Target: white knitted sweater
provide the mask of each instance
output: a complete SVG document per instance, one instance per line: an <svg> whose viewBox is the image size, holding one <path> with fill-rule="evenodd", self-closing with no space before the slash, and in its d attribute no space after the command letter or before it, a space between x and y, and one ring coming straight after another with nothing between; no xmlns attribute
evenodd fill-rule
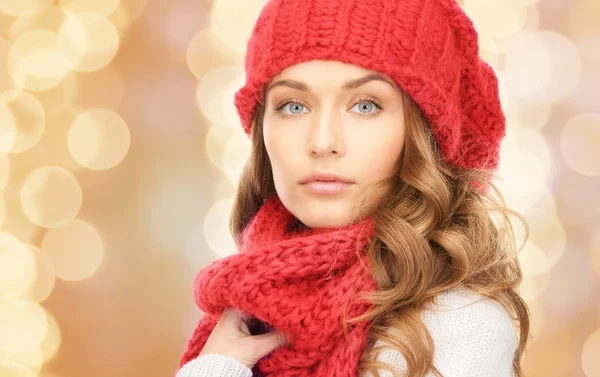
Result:
<svg viewBox="0 0 600 377"><path fill-rule="evenodd" d="M436 297L434 306L422 311L422 317L434 341L434 364L444 377L514 377L512 363L518 343L516 326L501 305L495 301L475 293L462 286L444 292ZM252 373L250 369L233 358L221 355L211 354L201 356L184 365L175 377L251 377ZM407 371L406 361L402 354L390 348L385 348L377 359L390 365L401 375ZM378 371L382 377L392 377L390 372L382 369ZM378 340L374 347L380 347L385 344ZM368 372L361 377L374 377ZM434 377L431 372L427 377Z"/></svg>

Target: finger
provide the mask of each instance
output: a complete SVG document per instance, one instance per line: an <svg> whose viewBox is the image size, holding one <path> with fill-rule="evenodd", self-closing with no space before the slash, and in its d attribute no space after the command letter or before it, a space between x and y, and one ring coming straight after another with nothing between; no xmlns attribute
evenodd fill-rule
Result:
<svg viewBox="0 0 600 377"><path fill-rule="evenodd" d="M246 315L240 310L234 308L230 308L229 312L227 314L227 319L226 319L228 326L245 335L251 335L249 328L244 318Z"/></svg>
<svg viewBox="0 0 600 377"><path fill-rule="evenodd" d="M217 322L217 326L223 326L229 328L233 326L237 326L237 316L236 311L232 308L226 308L221 315L221 316L218 323Z"/></svg>
<svg viewBox="0 0 600 377"><path fill-rule="evenodd" d="M237 309L230 307L225 310L223 314L228 322L236 323L240 320L240 315Z"/></svg>
<svg viewBox="0 0 600 377"><path fill-rule="evenodd" d="M253 336L254 343L258 358L261 358L267 355L277 348L287 344L285 337L283 334L277 331L272 331L265 334L257 335Z"/></svg>
<svg viewBox="0 0 600 377"><path fill-rule="evenodd" d="M288 346L292 344L293 339L293 335L290 333L281 333L281 335L283 338L283 344L284 346Z"/></svg>
<svg viewBox="0 0 600 377"><path fill-rule="evenodd" d="M246 335L251 335L251 333L248 326L247 325L246 321L242 318L239 323L239 330L245 334Z"/></svg>

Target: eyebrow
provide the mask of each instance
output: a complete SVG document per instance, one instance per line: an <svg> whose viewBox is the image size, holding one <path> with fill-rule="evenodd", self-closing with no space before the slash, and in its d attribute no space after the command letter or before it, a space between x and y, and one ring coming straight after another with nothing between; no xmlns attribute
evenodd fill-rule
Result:
<svg viewBox="0 0 600 377"><path fill-rule="evenodd" d="M349 91L357 88L371 81L379 81L386 82L396 90L399 91L399 86L396 82L389 79L384 75L377 73L373 73L366 76L344 82L341 88L344 91ZM281 79L283 80L278 80L270 84L265 91L265 96L272 88L279 86L286 86L300 91L311 92L312 90L311 86L303 82L289 79Z"/></svg>

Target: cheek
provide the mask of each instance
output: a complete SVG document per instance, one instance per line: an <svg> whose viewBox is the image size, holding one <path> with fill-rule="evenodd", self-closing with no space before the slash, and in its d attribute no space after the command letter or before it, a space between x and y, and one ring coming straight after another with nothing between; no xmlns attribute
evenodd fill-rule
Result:
<svg viewBox="0 0 600 377"><path fill-rule="evenodd" d="M284 180L295 172L299 163L298 160L301 156L302 152L298 143L299 138L289 134L291 132L284 128L273 125L266 125L264 132L264 144L272 167L273 175L275 180Z"/></svg>
<svg viewBox="0 0 600 377"><path fill-rule="evenodd" d="M268 152L272 153L274 156L285 155L290 155L292 150L296 153L302 149L301 140L303 140L305 136L302 131L306 129L305 121L299 120L291 120L281 119L276 115L271 115L269 116L265 116L263 123L263 134L264 142Z"/></svg>
<svg viewBox="0 0 600 377"><path fill-rule="evenodd" d="M286 138L279 132L273 132L265 127L264 140L265 147L272 165L274 169L283 164L285 164L285 160Z"/></svg>
<svg viewBox="0 0 600 377"><path fill-rule="evenodd" d="M354 142L354 148L357 152L357 157L360 157L361 163L359 166L365 167L364 176L368 177L368 181L373 182L389 177L396 171L398 160L404 146L405 139L404 132L401 124L396 127L379 127L379 132L370 132L357 138Z"/></svg>

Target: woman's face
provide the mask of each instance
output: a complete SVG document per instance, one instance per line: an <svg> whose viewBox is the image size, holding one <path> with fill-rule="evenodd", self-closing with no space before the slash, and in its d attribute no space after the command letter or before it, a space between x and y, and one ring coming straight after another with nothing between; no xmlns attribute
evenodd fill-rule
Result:
<svg viewBox="0 0 600 377"><path fill-rule="evenodd" d="M287 67L267 84L266 103L263 125L264 142L272 166L275 188L282 202L302 223L311 228L338 227L348 224L354 208L365 198L366 191L369 186L394 174L398 165L405 138L404 116L401 91L397 84L386 75L354 65L335 61L313 60ZM315 171L336 174L350 182L337 192L334 183L322 183L302 184L303 180ZM371 195L366 202L381 201L387 190Z"/></svg>

